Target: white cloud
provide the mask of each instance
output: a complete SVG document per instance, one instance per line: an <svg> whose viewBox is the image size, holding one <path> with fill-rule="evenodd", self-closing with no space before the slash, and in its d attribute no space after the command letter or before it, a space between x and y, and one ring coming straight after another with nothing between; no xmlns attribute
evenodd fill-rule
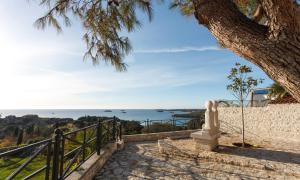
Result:
<svg viewBox="0 0 300 180"><path fill-rule="evenodd" d="M207 77L205 69L195 68L183 73L181 69L176 69L176 66L152 65L142 65L136 62L134 53L173 53L195 51L215 51L220 49L217 47L189 47L164 49L138 50L125 58L125 62L129 64L133 64L128 72L122 73L117 73L111 68L94 68L85 64L80 64L84 51L84 46L80 40L75 40L78 34L74 35L66 33L63 37L52 33L40 33L34 29L31 25L35 18L17 18L7 19L0 15L1 25L6 28L0 28L0 81L1 85L0 94L0 108L52 108L97 107L112 104L118 106L119 101L113 101L110 96L103 97L102 93L112 92L120 95L124 92L137 92L146 88L155 88L176 87L216 80L216 78L211 76ZM107 99L107 104L101 104L101 99ZM9 11L4 13L0 11L1 14L5 14L10 18ZM69 60L74 60L75 62L69 63ZM32 17L38 17L37 14Z"/></svg>
<svg viewBox="0 0 300 180"><path fill-rule="evenodd" d="M148 68L145 66L140 67L128 72L121 73L117 73L108 69L104 69L100 70L96 68L87 70L77 71L71 71L67 72L31 66L29 66L24 69L27 73L19 72L8 73L5 77L4 73L0 77L0 81L2 85L0 96L1 101L0 108L40 108L63 107L67 108L75 106L83 106L88 105L93 106L97 106L97 96L101 99L101 95L98 96L94 94L111 92L115 92L119 93L131 91L138 91L143 89L141 88L156 88L177 87L200 83L200 82L217 81L216 77L208 76L210 77L205 76L206 72L202 68L191 70L188 72L182 73L173 68L167 67L162 67L158 66L154 68ZM83 95L88 95L93 94L94 99L85 99ZM34 72L38 70L38 74L28 72Z"/></svg>
<svg viewBox="0 0 300 180"><path fill-rule="evenodd" d="M194 51L196 52L213 51L218 51L222 49L216 46L209 46L205 47L205 46L203 47L190 47L174 48L158 49L154 49L138 50L134 51L134 53L177 53L190 52Z"/></svg>

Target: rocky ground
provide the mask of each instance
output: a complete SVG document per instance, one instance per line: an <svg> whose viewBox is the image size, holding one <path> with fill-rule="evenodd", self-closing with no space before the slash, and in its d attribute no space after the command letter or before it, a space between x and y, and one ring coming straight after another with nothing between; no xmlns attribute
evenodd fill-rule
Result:
<svg viewBox="0 0 300 180"><path fill-rule="evenodd" d="M172 179L182 179L186 180L191 179L300 179L300 157L299 152L300 146L296 145L289 146L285 144L280 148L285 148L285 152L274 149L271 145L265 148L254 148L255 151L243 151L228 146L228 140L225 135L220 143L222 146L219 151L200 155L193 153L193 141L189 139L172 141L171 145L176 149L186 151L185 155L177 156L176 153L170 154L161 154L158 149L157 142L153 142L131 143L127 144L124 150L116 153L106 164L102 170L96 175L95 180L100 179Z"/></svg>

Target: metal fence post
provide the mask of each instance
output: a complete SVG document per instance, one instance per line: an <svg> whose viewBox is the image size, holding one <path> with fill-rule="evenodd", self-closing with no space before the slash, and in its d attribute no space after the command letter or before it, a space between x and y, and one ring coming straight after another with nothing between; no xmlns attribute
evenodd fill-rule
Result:
<svg viewBox="0 0 300 180"><path fill-rule="evenodd" d="M58 178L59 174L59 160L60 146L61 142L60 144L62 132L60 129L56 129L55 132L54 142L53 153L52 171L52 180L56 180L60 179Z"/></svg>
<svg viewBox="0 0 300 180"><path fill-rule="evenodd" d="M86 129L84 129L83 134L84 132L83 137L82 152L82 157L83 161L85 161L86 155Z"/></svg>
<svg viewBox="0 0 300 180"><path fill-rule="evenodd" d="M122 140L122 123L120 121L119 128L119 132L120 130L119 135L119 139Z"/></svg>
<svg viewBox="0 0 300 180"><path fill-rule="evenodd" d="M196 128L201 129L202 129L201 124L202 120L203 119L199 118L198 123L198 127Z"/></svg>
<svg viewBox="0 0 300 180"><path fill-rule="evenodd" d="M101 122L100 118L98 121L96 135L96 145L97 155L100 155L101 145L101 137L102 131Z"/></svg>
<svg viewBox="0 0 300 180"><path fill-rule="evenodd" d="M112 135L113 133L113 141L116 141L116 118L114 115L113 120L113 128L112 131L113 129Z"/></svg>
<svg viewBox="0 0 300 180"><path fill-rule="evenodd" d="M50 172L51 155L52 142L51 141L49 142L48 143L47 155L46 166L47 166L46 169L45 176L45 180L49 180Z"/></svg>
<svg viewBox="0 0 300 180"><path fill-rule="evenodd" d="M172 123L173 129L174 131L176 127L175 126L175 120L173 115L172 119Z"/></svg>
<svg viewBox="0 0 300 180"><path fill-rule="evenodd" d="M60 173L59 175L62 180L63 177L64 163L64 150L65 140L62 133L61 134L61 148L59 152L60 152Z"/></svg>
<svg viewBox="0 0 300 180"><path fill-rule="evenodd" d="M146 123L147 121L147 133L149 133L149 119L147 119Z"/></svg>

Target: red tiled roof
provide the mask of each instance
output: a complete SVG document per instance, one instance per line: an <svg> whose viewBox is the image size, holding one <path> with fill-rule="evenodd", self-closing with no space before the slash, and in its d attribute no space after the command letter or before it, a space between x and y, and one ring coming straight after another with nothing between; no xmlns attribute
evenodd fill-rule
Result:
<svg viewBox="0 0 300 180"><path fill-rule="evenodd" d="M298 101L291 96L284 96L286 97L275 99L277 100L273 100L268 104L287 104L296 103L300 103Z"/></svg>

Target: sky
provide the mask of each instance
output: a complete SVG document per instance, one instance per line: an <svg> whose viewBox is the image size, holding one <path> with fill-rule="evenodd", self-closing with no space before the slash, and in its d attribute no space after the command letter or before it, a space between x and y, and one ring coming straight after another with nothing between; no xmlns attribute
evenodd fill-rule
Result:
<svg viewBox="0 0 300 180"><path fill-rule="evenodd" d="M203 108L205 100L224 99L235 99L226 89L228 82L227 75L236 62L249 65L253 68L253 76L257 78L264 78L265 80L261 87L269 86L272 82L265 73L254 65L225 49L220 49L216 40L207 29L199 25L193 17L183 17L176 11L168 9L168 3L155 5L153 22L149 22L144 16L140 16L144 25L134 32L128 35L133 46L133 52L125 58L128 68L128 72L118 72L112 67L104 63L94 66L89 60L83 61L83 55L85 51L85 45L82 39L83 31L81 24L76 19L72 19L72 26L64 29L63 33L59 34L51 27L44 30L38 30L33 25L35 20L45 13L45 9L37 5L34 1L18 0L0 1L0 84L0 109L100 109L119 109L196 108Z"/></svg>

